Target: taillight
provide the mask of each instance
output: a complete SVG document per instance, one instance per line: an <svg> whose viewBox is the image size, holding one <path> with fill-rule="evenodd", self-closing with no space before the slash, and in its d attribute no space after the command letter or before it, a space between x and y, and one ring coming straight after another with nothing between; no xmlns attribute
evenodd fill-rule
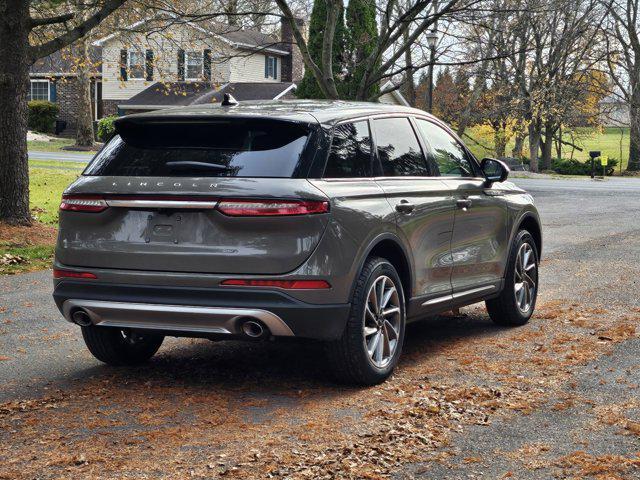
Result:
<svg viewBox="0 0 640 480"><path fill-rule="evenodd" d="M97 276L95 274L88 272L79 272L57 269L53 269L53 277L57 279L60 278L72 278L93 279L97 279Z"/></svg>
<svg viewBox="0 0 640 480"><path fill-rule="evenodd" d="M63 195L59 210L69 211L92 212L101 212L108 208L108 205L105 199L101 197L93 195Z"/></svg>
<svg viewBox="0 0 640 480"><path fill-rule="evenodd" d="M292 290L315 289L326 289L331 288L330 284L323 280L274 280L252 279L231 279L222 281L220 285L229 286L239 286L262 287L272 287Z"/></svg>
<svg viewBox="0 0 640 480"><path fill-rule="evenodd" d="M325 201L268 200L233 200L222 200L217 204L217 209L224 214L230 216L277 216L298 215L317 214L329 212L329 203Z"/></svg>

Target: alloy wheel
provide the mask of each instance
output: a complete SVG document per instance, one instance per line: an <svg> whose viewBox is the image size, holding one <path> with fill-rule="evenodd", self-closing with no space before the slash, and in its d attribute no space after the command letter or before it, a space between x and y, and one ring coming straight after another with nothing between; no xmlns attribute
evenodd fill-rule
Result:
<svg viewBox="0 0 640 480"><path fill-rule="evenodd" d="M535 256L532 246L528 243L523 243L520 247L516 258L515 269L514 291L516 303L520 311L524 314L528 314L531 309L535 299L537 284L537 268Z"/></svg>
<svg viewBox="0 0 640 480"><path fill-rule="evenodd" d="M398 345L401 321L401 297L393 280L385 275L380 275L372 284L367 295L363 323L364 342L371 362L378 368L385 368L393 358Z"/></svg>

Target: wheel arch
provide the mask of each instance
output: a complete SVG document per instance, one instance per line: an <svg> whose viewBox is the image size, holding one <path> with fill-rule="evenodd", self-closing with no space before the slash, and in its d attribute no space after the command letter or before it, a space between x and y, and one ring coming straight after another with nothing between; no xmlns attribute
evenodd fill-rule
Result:
<svg viewBox="0 0 640 480"><path fill-rule="evenodd" d="M406 303L412 296L413 268L407 250L402 244L401 240L397 236L390 234L382 234L374 239L369 245L362 256L357 272L356 278L358 278L366 261L367 258L374 256L380 257L389 261L394 267L400 276Z"/></svg>
<svg viewBox="0 0 640 480"><path fill-rule="evenodd" d="M512 238L516 235L519 230L524 229L528 231L532 236L536 245L539 260L541 258L542 250L542 229L540 223L539 218L531 212L528 212L521 216L517 224L517 226L513 233Z"/></svg>

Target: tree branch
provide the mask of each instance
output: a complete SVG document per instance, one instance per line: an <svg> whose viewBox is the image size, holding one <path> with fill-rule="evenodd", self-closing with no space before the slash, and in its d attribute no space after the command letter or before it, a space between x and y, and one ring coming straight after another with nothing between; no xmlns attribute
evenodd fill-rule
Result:
<svg viewBox="0 0 640 480"><path fill-rule="evenodd" d="M333 56L334 40L337 22L338 14L340 10L339 3L343 0L326 0L327 10L327 14L326 25L323 37L322 62L322 69L324 74L324 78L329 92L329 98L335 99L339 96L337 92L333 72Z"/></svg>
<svg viewBox="0 0 640 480"><path fill-rule="evenodd" d="M92 29L103 21L107 17L126 2L128 0L106 0L100 9L94 14L78 25L74 28L59 36L43 44L29 47L29 57L32 64L36 60L47 56L67 46L86 35Z"/></svg>
<svg viewBox="0 0 640 480"><path fill-rule="evenodd" d="M50 25L61 23L65 23L71 20L76 16L72 13L68 13L50 17L34 18L30 18L29 23L29 28L34 28L39 26Z"/></svg>
<svg viewBox="0 0 640 480"><path fill-rule="evenodd" d="M312 73L323 93L327 98L331 98L331 93L325 81L323 73L318 65L314 62L309 53L308 46L291 10L289 6L285 0L275 0L276 3L283 15L289 22L297 45L300 51L306 68L308 68Z"/></svg>

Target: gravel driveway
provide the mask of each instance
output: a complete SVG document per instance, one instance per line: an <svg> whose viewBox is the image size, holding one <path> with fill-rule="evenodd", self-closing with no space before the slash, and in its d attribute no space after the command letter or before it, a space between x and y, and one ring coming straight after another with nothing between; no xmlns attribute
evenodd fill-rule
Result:
<svg viewBox="0 0 640 480"><path fill-rule="evenodd" d="M120 369L103 366L86 353L76 327L62 321L51 300L50 271L0 278L0 451L0 479L44 478L461 478L640 478L640 330L637 326L640 319L640 180L620 179L599 182L576 180L515 180L535 195L544 224L545 242L541 272L541 295L536 314L528 326L503 330L493 326L480 304L463 310L463 315L440 317L409 326L404 356L397 373L383 385L367 389L352 389L334 385L324 372L321 347L313 343L251 343L169 339L148 366Z"/></svg>

